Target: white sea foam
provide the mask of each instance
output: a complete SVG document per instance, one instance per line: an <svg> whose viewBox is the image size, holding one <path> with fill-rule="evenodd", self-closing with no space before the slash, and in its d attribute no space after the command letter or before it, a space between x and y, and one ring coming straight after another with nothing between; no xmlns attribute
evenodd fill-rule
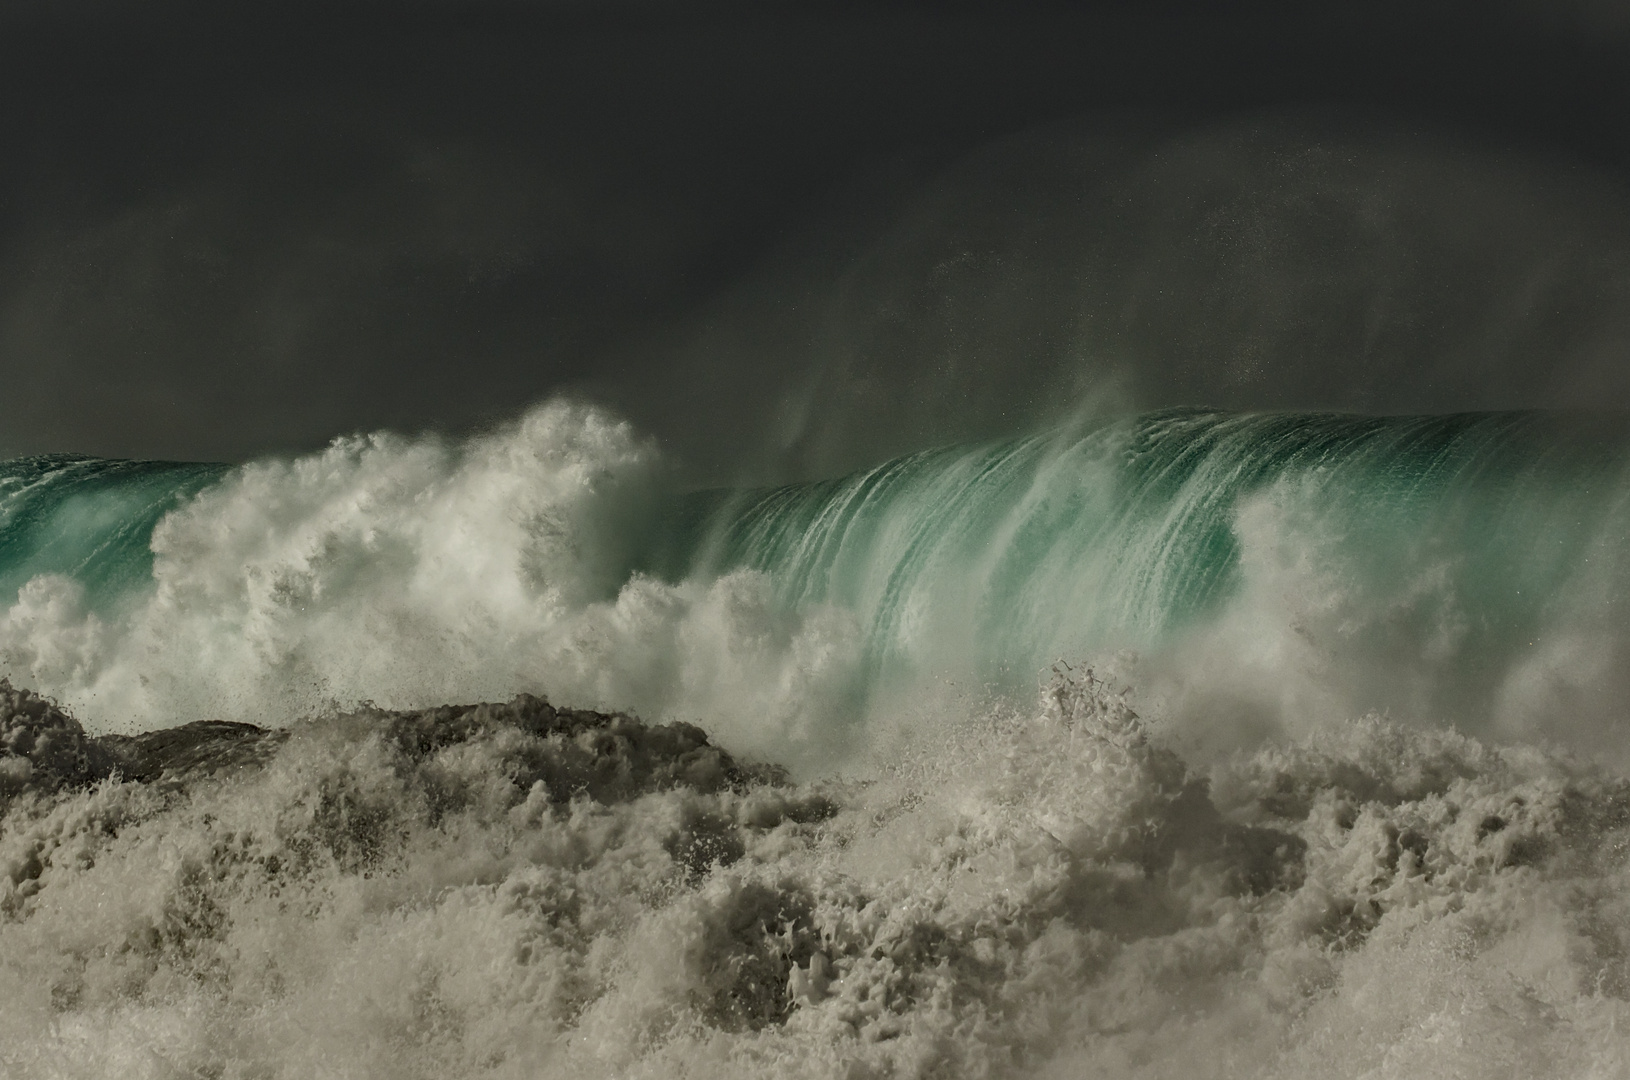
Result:
<svg viewBox="0 0 1630 1080"><path fill-rule="evenodd" d="M844 782L788 787L652 756L655 735L546 734L511 721L398 720L375 712L302 724L266 768L166 785L117 782L13 803L0 831L0 1064L14 1077L801 1077L1618 1077L1630 1066L1630 917L1624 852L1630 840L1630 785L1532 749L1494 749L1454 733L1413 731L1375 718L1197 770L1160 744L1109 685L1066 673L1033 709L994 712L913 761ZM620 779L568 798L572 768ZM594 773L607 753L633 764Z"/></svg>
<svg viewBox="0 0 1630 1080"><path fill-rule="evenodd" d="M1232 516L1231 532L1238 548L1238 585L1215 613L1116 663L1115 671L1138 683L1148 711L1181 735L1194 753L1226 752L1271 739L1307 739L1373 711L1407 724L1453 727L1492 742L1548 743L1629 767L1630 629L1622 605L1627 575L1621 515L1604 513L1598 540L1524 611L1524 581L1493 579L1445 536L1401 529L1378 540L1353 527L1364 507L1334 516L1317 474L1268 488L1241 501ZM1534 564L1544 564L1544 518L1536 531L1512 530L1514 548L1530 542Z"/></svg>

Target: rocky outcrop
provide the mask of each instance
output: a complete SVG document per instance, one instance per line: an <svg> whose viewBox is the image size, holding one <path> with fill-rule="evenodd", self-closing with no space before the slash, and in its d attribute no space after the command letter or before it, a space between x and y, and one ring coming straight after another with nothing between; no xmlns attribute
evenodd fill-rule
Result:
<svg viewBox="0 0 1630 1080"><path fill-rule="evenodd" d="M387 710L369 707L311 722L314 728L339 727L351 734L378 737L407 763L422 764L451 746L498 739L506 742L505 760L515 782L524 791L541 782L555 803L583 796L602 802L622 801L646 792L683 786L705 793L786 780L777 766L744 766L711 742L701 728L685 723L649 725L630 715L555 707L541 697L523 694L508 702L440 706L419 710ZM240 722L204 721L133 735L89 736L78 721L50 700L0 679L0 810L25 791L43 794L88 786L115 776L128 782L182 784L205 777L259 770L290 739L290 729L266 729Z"/></svg>

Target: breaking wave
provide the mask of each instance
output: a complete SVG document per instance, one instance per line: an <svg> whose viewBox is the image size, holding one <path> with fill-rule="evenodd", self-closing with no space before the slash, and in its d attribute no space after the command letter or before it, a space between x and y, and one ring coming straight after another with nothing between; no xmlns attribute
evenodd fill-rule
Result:
<svg viewBox="0 0 1630 1080"><path fill-rule="evenodd" d="M141 476L176 475L166 513L146 535L117 516L126 492L121 463L77 463L53 472L36 462L11 463L15 475L48 474L44 492L22 484L4 508L9 550L51 549L52 536L85 521L99 579L59 563L29 574L0 622L0 670L113 729L133 731L207 719L281 726L289 719L367 700L398 708L530 692L652 716L701 718L749 750L789 745L830 755L845 736L858 645L846 615L833 609L789 610L777 604L766 575L748 570L671 584L629 570L663 506L663 473L654 448L623 424L585 407L555 402L490 435L464 441L372 435L338 440L322 454L225 470L204 466L213 484L204 488L197 468L155 466ZM124 589L97 588L102 579L128 583Z"/></svg>
<svg viewBox="0 0 1630 1080"><path fill-rule="evenodd" d="M867 645L869 689L911 698L927 679L952 677L1021 693L1057 657L1122 655L1148 704L1201 740L1249 727L1252 736L1305 733L1373 710L1498 737L1551 738L1602 753L1620 749L1630 664L1630 446L1620 417L1516 413L1380 418L1311 414L1231 414L1178 410L996 443L926 452L828 483L700 497L689 571L747 567L768 574L796 610L833 604L859 619Z"/></svg>
<svg viewBox="0 0 1630 1080"><path fill-rule="evenodd" d="M0 615L0 672L112 730L137 731L205 719L270 725L366 702L399 709L525 693L662 720L702 721L731 749L785 762L801 775L825 771L1025 693L1053 660L1086 658L1138 685L1142 709L1209 753L1310 732L1372 711L1497 739L1554 740L1586 752L1616 755L1623 744L1630 598L1630 448L1617 419L1518 413L1392 418L1178 411L1058 428L1015 440L931 450L838 480L773 489L675 493L657 449L623 423L589 406L555 401L470 440L374 435L339 439L321 454L234 467L38 459L8 463L0 480L0 584L18 591Z"/></svg>

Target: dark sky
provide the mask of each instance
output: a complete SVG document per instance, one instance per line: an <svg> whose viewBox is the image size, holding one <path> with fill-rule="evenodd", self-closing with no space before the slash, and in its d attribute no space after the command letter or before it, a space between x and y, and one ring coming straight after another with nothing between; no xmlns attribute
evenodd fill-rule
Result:
<svg viewBox="0 0 1630 1080"><path fill-rule="evenodd" d="M468 430L562 390L610 403L662 438L697 478L823 472L931 442L1013 430L1085 401L1112 408L1189 404L1408 411L1527 406L1630 408L1630 13L1618 2L1536 3L751 3L24 3L0 0L0 451L232 460L317 447L336 434L367 428Z"/></svg>

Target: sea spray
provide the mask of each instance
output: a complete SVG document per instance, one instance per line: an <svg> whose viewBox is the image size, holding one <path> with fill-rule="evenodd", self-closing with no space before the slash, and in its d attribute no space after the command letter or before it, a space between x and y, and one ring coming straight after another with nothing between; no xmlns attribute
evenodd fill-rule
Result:
<svg viewBox="0 0 1630 1080"><path fill-rule="evenodd" d="M1084 672L1059 671L1037 707L996 712L906 766L796 786L774 768L740 764L696 729L555 708L538 699L410 712L368 710L295 724L269 755L227 750L256 741L245 729L197 736L192 757L150 747L147 780L67 773L15 792L0 824L0 1061L17 1078L56 1076L1066 1076L1612 1076L1630 1064L1624 850L1630 839L1630 784L1562 757L1369 719L1312 740L1261 749L1198 771L1137 718L1127 693ZM70 732L61 714L13 691L6 731Z"/></svg>

